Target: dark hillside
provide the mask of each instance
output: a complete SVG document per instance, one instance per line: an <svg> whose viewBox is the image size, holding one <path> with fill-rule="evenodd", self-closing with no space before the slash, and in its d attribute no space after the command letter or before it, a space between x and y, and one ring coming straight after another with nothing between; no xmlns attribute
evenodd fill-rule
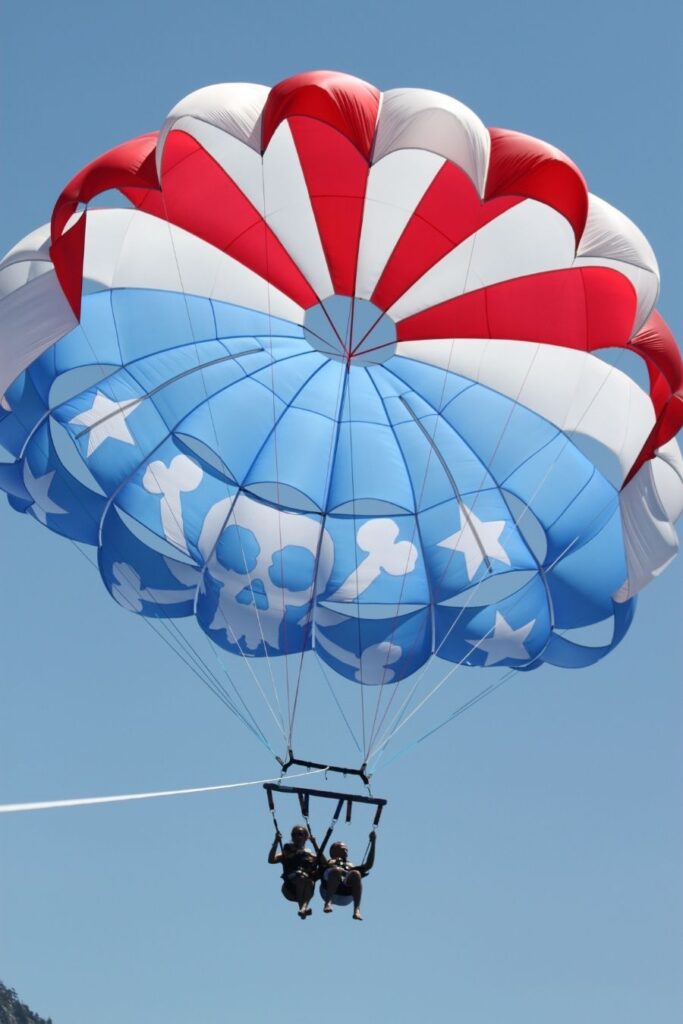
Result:
<svg viewBox="0 0 683 1024"><path fill-rule="evenodd" d="M8 988L0 982L0 1024L52 1024L51 1019L46 1019L33 1012L23 1003L19 999L15 991Z"/></svg>

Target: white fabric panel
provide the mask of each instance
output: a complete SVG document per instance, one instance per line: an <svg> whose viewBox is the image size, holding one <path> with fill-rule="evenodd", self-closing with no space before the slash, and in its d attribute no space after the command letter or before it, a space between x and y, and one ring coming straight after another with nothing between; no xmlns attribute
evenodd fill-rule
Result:
<svg viewBox="0 0 683 1024"><path fill-rule="evenodd" d="M264 191L267 222L321 300L333 294L334 290L302 169L288 122L283 122L275 132L263 157Z"/></svg>
<svg viewBox="0 0 683 1024"><path fill-rule="evenodd" d="M647 239L636 225L621 212L597 196L590 194L587 223L579 244L575 264L579 266L603 266L610 267L624 274L634 286L638 299L638 304L634 331L639 330L647 319L655 305L658 296L660 276L656 257Z"/></svg>
<svg viewBox="0 0 683 1024"><path fill-rule="evenodd" d="M50 223L41 226L27 235L8 251L0 262L0 269L15 263L30 260L49 259L49 250L51 242L50 233Z"/></svg>
<svg viewBox="0 0 683 1024"><path fill-rule="evenodd" d="M656 457L652 462L658 494L666 514L671 522L675 522L683 513L683 458L677 440L673 438L657 450Z"/></svg>
<svg viewBox="0 0 683 1024"><path fill-rule="evenodd" d="M620 477L612 482L620 486L654 426L655 416L650 397L624 373L587 352L561 347L517 340L457 339L404 342L396 346L396 356L409 358L443 368L478 382L510 398L543 417L574 438L579 446L582 438L602 444L614 457Z"/></svg>
<svg viewBox="0 0 683 1024"><path fill-rule="evenodd" d="M183 290L189 293L243 306L297 323L303 323L303 310L279 290L242 264L192 234L140 210L89 210L86 232L84 277L107 288L146 288L173 291Z"/></svg>
<svg viewBox="0 0 683 1024"><path fill-rule="evenodd" d="M43 274L7 295L0 302L0 396L4 396L5 391L17 376L56 341L77 326L77 321L62 291L55 273L51 271Z"/></svg>
<svg viewBox="0 0 683 1024"><path fill-rule="evenodd" d="M574 260L575 244L573 229L565 218L547 205L533 200L524 200L487 224L448 253L409 288L387 312L397 322L451 298L503 281L571 266Z"/></svg>
<svg viewBox="0 0 683 1024"><path fill-rule="evenodd" d="M628 578L614 595L615 600L624 601L633 596L663 571L675 556L680 545L673 524L683 510L683 461L676 441L672 440L665 445L654 459L645 463L620 494L620 503L628 572Z"/></svg>
<svg viewBox="0 0 683 1024"><path fill-rule="evenodd" d="M42 260L36 259L12 263L0 268L0 298L8 295L35 278L53 270L53 266L48 257Z"/></svg>
<svg viewBox="0 0 683 1024"><path fill-rule="evenodd" d="M357 268L356 297L363 299L370 298L394 248L421 199L445 162L444 158L429 152L417 150L400 150L388 155L370 168L364 207Z"/></svg>
<svg viewBox="0 0 683 1024"><path fill-rule="evenodd" d="M261 126L261 114L270 90L267 86L248 83L225 83L204 87L183 98L169 113L162 127L156 149L157 159L157 171L160 175L163 150L168 134L180 119L194 119L216 127L255 150L260 152Z"/></svg>
<svg viewBox="0 0 683 1024"><path fill-rule="evenodd" d="M463 169L473 182L480 196L484 194L490 151L490 136L485 126L469 108L453 98L430 90L402 88L383 93L373 154L373 163L378 162L388 154L400 149L423 149L442 156Z"/></svg>
<svg viewBox="0 0 683 1024"><path fill-rule="evenodd" d="M248 145L229 134L225 130L190 117L178 118L173 127L174 130L181 130L194 138L224 170L260 213L264 215L262 164L260 154Z"/></svg>

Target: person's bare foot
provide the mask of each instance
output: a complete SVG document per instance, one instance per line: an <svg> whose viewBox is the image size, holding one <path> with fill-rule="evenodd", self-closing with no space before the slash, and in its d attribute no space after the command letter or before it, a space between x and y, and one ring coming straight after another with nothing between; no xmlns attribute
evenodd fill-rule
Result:
<svg viewBox="0 0 683 1024"><path fill-rule="evenodd" d="M353 916L353 920L362 921L363 919L359 908L356 908L353 913L352 918Z"/></svg>
<svg viewBox="0 0 683 1024"><path fill-rule="evenodd" d="M324 905L324 913L329 913L333 912L333 907L330 901L326 901Z"/></svg>

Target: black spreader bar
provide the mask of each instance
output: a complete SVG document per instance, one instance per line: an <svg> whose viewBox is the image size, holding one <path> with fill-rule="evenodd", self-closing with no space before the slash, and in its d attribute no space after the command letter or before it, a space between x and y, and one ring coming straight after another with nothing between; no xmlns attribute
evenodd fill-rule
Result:
<svg viewBox="0 0 683 1024"><path fill-rule="evenodd" d="M315 769L320 769L331 772L335 772L344 775L351 775L360 777L365 784L369 786L369 777L367 773L367 764L365 763L359 768L350 768L330 765L322 763L299 759L294 757L290 750L286 761L277 758L282 768L285 772L293 765Z"/></svg>
<svg viewBox="0 0 683 1024"><path fill-rule="evenodd" d="M303 794L310 796L339 800L345 802L369 804L379 807L384 807L387 803L386 798L380 798L358 794L352 794L330 791L283 785L276 783L264 783L263 788L270 794L280 792L296 794Z"/></svg>

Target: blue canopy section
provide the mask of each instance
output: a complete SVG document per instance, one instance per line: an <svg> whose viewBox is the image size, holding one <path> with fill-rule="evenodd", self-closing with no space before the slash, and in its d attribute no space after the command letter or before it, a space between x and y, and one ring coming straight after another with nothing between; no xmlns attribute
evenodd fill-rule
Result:
<svg viewBox="0 0 683 1024"><path fill-rule="evenodd" d="M533 667L544 660L567 666L587 665L619 642L630 622L632 603L616 605L612 597L626 576L618 494L592 464L553 423L475 381L395 353L391 344L348 363L299 325L211 299L157 291L123 289L84 296L81 325L42 355L8 390L0 416L0 443L14 460L0 467L0 484L15 505L58 533L98 545L100 570L109 590L121 605L147 616L196 615L202 628L225 649L255 657L289 654L313 648L326 663L350 680L370 684L392 683L416 671L432 654L464 664ZM614 621L612 643L591 648L561 634L610 619Z"/></svg>

